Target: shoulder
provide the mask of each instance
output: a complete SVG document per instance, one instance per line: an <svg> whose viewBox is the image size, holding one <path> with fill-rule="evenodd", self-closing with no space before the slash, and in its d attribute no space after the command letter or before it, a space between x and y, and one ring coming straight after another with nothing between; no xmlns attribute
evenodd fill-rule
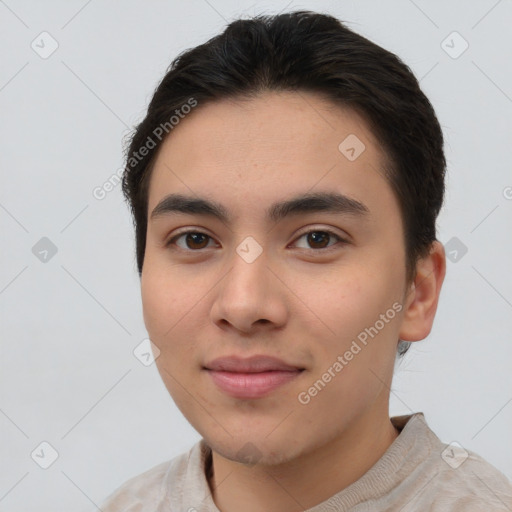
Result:
<svg viewBox="0 0 512 512"><path fill-rule="evenodd" d="M171 480L174 485L178 483L179 478L187 464L189 457L190 451L181 454L172 459L159 464L144 472L129 479L111 493L101 504L100 509L104 512L156 512L158 505L165 505L166 495L168 489L166 483Z"/></svg>
<svg viewBox="0 0 512 512"><path fill-rule="evenodd" d="M512 484L505 475L475 452L456 446L442 443L442 452L435 455L437 460L431 460L432 479L425 487L425 495L437 506L427 510L434 512L449 510L451 512L486 512L490 511L501 512L512 511Z"/></svg>
<svg viewBox="0 0 512 512"><path fill-rule="evenodd" d="M401 512L421 510L432 512L512 512L512 484L504 474L478 454L455 443L443 443L427 424L423 412L391 419L395 425L403 429L396 441L394 464L397 474L398 485L393 494L400 494L399 501L406 508ZM387 495L388 502L393 499Z"/></svg>

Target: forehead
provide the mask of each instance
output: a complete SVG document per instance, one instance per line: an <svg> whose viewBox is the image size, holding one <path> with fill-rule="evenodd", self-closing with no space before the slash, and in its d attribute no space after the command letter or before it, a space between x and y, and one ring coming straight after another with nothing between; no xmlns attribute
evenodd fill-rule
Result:
<svg viewBox="0 0 512 512"><path fill-rule="evenodd" d="M154 166L150 182L148 208L149 214L166 194L175 193L205 197L215 197L219 203L228 204L241 211L251 206L253 214L282 198L317 191L336 191L365 203L371 211L377 202L389 201L388 209L395 200L390 187L381 170L385 156L373 134L363 119L355 111L337 106L318 95L304 92L271 92L250 99L217 101L198 106L176 126L163 143Z"/></svg>
<svg viewBox="0 0 512 512"><path fill-rule="evenodd" d="M366 144L364 161L378 161L379 145L363 118L354 110L336 105L320 95L306 92L265 92L254 98L224 99L199 105L178 124L164 142L161 153L165 153L169 150L187 159L203 157L245 161L249 158L264 162L278 158L281 164L286 162L290 164L302 157L318 159L317 150L328 151L327 155L340 157L338 146L349 134ZM194 153L183 154L193 142ZM183 152L178 151L184 142L187 146Z"/></svg>

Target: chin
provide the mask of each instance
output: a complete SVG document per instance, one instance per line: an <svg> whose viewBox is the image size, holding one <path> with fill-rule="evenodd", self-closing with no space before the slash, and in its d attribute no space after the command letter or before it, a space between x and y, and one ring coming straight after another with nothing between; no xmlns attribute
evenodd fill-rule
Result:
<svg viewBox="0 0 512 512"><path fill-rule="evenodd" d="M293 459L299 455L297 441L292 441L290 437L287 443L283 437L274 436L276 437L269 439L266 434L256 434L252 435L247 431L242 435L230 437L228 434L221 439L214 437L203 435L205 442L212 450L225 459L247 465L251 465L258 464L271 466L285 463Z"/></svg>

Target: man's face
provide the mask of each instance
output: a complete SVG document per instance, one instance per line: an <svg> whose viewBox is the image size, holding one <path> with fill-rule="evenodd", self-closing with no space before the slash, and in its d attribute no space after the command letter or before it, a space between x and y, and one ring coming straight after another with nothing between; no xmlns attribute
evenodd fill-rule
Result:
<svg viewBox="0 0 512 512"><path fill-rule="evenodd" d="M147 242L141 282L144 319L151 340L161 351L156 363L167 389L188 421L217 453L231 460L246 460L252 450L260 462L275 463L290 460L362 428L377 428L377 422L388 419L389 390L406 302L404 232L398 204L381 170L383 155L363 119L310 93L267 93L247 102L222 101L198 107L174 129L161 148L152 174L149 192ZM368 212L340 211L297 211L271 218L266 215L270 206L307 194L341 194L364 205ZM268 371L257 376L209 369L216 358L231 356L244 360L259 355L276 357L296 371ZM166 212L151 218L152 211L170 193L220 203L229 217L224 220L202 213Z"/></svg>

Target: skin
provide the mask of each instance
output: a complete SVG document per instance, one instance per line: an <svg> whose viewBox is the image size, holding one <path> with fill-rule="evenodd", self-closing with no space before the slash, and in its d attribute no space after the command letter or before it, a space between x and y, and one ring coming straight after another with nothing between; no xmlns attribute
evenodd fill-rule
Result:
<svg viewBox="0 0 512 512"><path fill-rule="evenodd" d="M223 512L294 512L315 506L356 481L374 465L399 434L389 419L389 397L398 340L420 341L430 333L446 268L443 245L434 242L430 255L418 262L415 282L406 284L403 226L398 203L380 168L384 158L378 143L361 117L312 93L268 92L247 101L225 100L199 106L175 127L160 149L151 178L148 199L148 215L163 197L172 192L207 197L224 205L233 217L229 224L200 215L171 215L148 221L146 252L141 281L144 320L151 340L161 351L156 363L166 387L182 413L212 449L214 475L209 483L216 506ZM203 365L214 358L234 354L245 358L256 354L272 355L305 369L297 378L262 398L241 400L226 395L213 384ZM367 219L322 212L289 218L269 224L263 214L270 204L304 192L337 191L363 202L371 211ZM396 301L403 309L305 406L297 400L299 392L307 391L348 348L359 333L376 322ZM355 161L349 161L337 147L350 134L355 134L367 147ZM264 250L250 265L236 253L236 247L248 236L252 236ZM334 236L317 245L304 232L330 229L350 243L340 244ZM166 244L181 227L210 236L195 243L185 235L167 248ZM258 452L257 464L245 464L242 449L250 441Z"/></svg>

